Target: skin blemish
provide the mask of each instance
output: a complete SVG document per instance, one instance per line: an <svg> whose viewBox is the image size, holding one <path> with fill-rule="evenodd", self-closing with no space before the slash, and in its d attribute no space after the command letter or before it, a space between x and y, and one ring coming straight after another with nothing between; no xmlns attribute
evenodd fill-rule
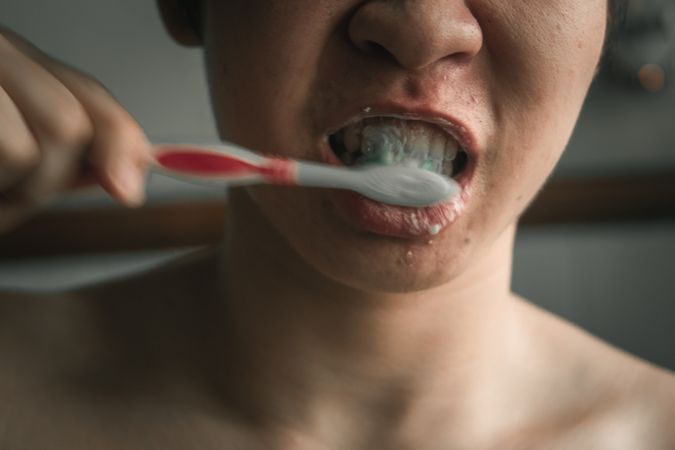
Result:
<svg viewBox="0 0 675 450"><path fill-rule="evenodd" d="M442 228L443 227L439 224L433 224L429 229L429 233L433 235L435 235L439 233Z"/></svg>

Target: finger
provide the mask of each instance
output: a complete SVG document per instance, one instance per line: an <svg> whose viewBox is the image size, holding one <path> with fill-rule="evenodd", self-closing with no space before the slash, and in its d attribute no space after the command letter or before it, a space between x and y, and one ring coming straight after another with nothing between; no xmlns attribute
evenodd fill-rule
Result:
<svg viewBox="0 0 675 450"><path fill-rule="evenodd" d="M39 203L63 188L67 181L75 175L93 132L93 126L83 107L71 92L49 72L18 50L7 40L0 36L0 83L19 111L38 145L40 151L39 159L28 176L12 187L11 191L15 198L26 203Z"/></svg>
<svg viewBox="0 0 675 450"><path fill-rule="evenodd" d="M5 90L0 87L0 191L4 190L26 175L36 165L40 158L40 154L38 144L25 122L21 113Z"/></svg>
<svg viewBox="0 0 675 450"><path fill-rule="evenodd" d="M64 65L45 54L31 44L15 35L10 35L13 43L41 65L73 95L85 111L93 129L89 150L89 160L95 171L100 184L114 197L129 205L139 205L144 197L145 172L149 160L150 146L140 127L132 117L122 108L102 85L90 77ZM70 186L87 184L92 174L87 173L86 179L71 181Z"/></svg>
<svg viewBox="0 0 675 450"><path fill-rule="evenodd" d="M4 37L0 35L0 84L16 105L41 147L80 148L87 145L93 133L92 125L83 107L75 96L52 74L18 50Z"/></svg>
<svg viewBox="0 0 675 450"><path fill-rule="evenodd" d="M136 206L142 203L144 197L146 173L151 157L151 146L140 126L133 118L108 92L102 85L90 78L83 78L81 74L66 67L58 65L49 68L76 96L86 109L93 124L95 132L90 149L89 160L95 171L101 185L114 197L130 206Z"/></svg>
<svg viewBox="0 0 675 450"><path fill-rule="evenodd" d="M130 206L137 206L143 202L145 190L145 182L148 164L151 160L151 145L139 125L127 111L117 102L106 88L95 79L52 58L24 40L18 40L20 47L34 58L71 91L86 110L94 128L93 140L91 144L89 160L93 166L100 184L114 197ZM86 185L87 180L77 181L73 185Z"/></svg>

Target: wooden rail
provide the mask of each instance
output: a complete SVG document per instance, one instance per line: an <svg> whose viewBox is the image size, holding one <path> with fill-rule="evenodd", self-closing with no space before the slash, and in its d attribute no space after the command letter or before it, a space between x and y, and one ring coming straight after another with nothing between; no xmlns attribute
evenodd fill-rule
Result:
<svg viewBox="0 0 675 450"><path fill-rule="evenodd" d="M152 206L135 210L108 208L66 211L47 211L40 214L15 231L0 237L0 259L67 254L144 250L206 245L217 242L224 230L227 212L226 203L213 201ZM570 223L592 224L606 222L665 220L675 219L675 170L656 174L600 178L561 178L550 181L521 219L522 226Z"/></svg>

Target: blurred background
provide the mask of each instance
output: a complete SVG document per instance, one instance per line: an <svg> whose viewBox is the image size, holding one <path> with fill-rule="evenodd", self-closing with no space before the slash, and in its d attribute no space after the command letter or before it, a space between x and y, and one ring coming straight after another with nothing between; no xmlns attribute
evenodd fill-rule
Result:
<svg viewBox="0 0 675 450"><path fill-rule="evenodd" d="M567 318L609 342L656 363L675 370L675 7L673 0L631 0L624 29L608 52L608 59L592 89L574 137L553 178L522 223L515 250L514 291ZM40 48L101 80L138 120L153 141L207 141L216 139L207 93L200 51L173 45L162 28L154 2L131 0L4 0L0 5L0 22L32 41ZM150 182L148 207L127 217L100 191L87 191L59 200L17 232L0 238L0 289L52 291L148 268L216 238L221 234L224 192L153 178Z"/></svg>

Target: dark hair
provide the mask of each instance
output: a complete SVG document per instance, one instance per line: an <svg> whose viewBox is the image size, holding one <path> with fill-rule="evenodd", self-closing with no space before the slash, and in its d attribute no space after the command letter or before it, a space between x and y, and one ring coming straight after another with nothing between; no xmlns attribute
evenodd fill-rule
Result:
<svg viewBox="0 0 675 450"><path fill-rule="evenodd" d="M624 23L628 1L626 0L609 0L608 7L608 29L606 39L606 45L611 45L615 38L616 34Z"/></svg>
<svg viewBox="0 0 675 450"><path fill-rule="evenodd" d="M202 37L202 32L203 24L202 20L203 14L202 15L203 0L175 0L178 8L184 17L187 23L196 34L197 36Z"/></svg>

